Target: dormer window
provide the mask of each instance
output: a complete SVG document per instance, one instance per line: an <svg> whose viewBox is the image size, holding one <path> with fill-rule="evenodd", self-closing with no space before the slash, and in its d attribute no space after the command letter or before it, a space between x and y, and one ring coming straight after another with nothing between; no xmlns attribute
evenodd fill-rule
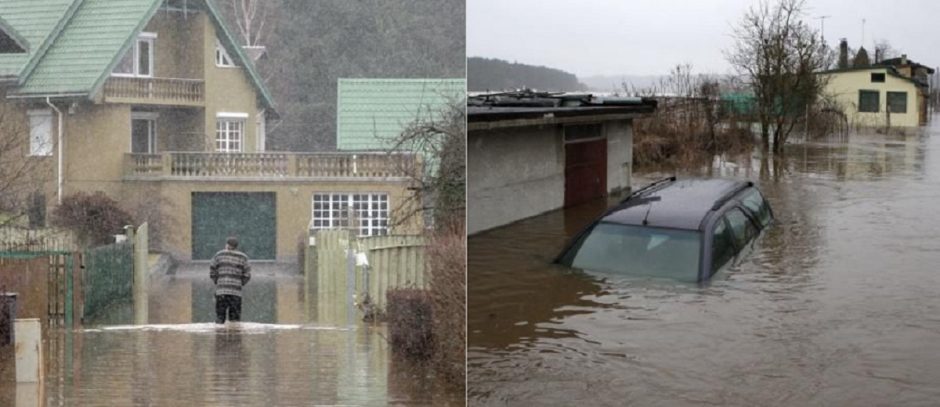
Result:
<svg viewBox="0 0 940 407"><path fill-rule="evenodd" d="M141 33L138 37L132 48L127 51L113 71L113 75L118 76L141 77L153 77L154 60L153 55L154 42L157 37L157 33Z"/></svg>
<svg viewBox="0 0 940 407"><path fill-rule="evenodd" d="M221 43L217 39L216 44L216 67L236 67L231 58Z"/></svg>

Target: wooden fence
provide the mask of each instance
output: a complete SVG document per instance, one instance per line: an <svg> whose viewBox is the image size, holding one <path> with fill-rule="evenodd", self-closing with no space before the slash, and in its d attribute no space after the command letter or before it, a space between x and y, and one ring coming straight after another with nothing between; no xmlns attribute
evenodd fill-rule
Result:
<svg viewBox="0 0 940 407"><path fill-rule="evenodd" d="M0 252L0 291L17 293L17 318L39 318L45 331L52 328L72 325L73 321L80 320L80 309L74 306L80 299L73 295L77 280L75 276L79 273L77 253L57 252L36 252L32 253L18 252Z"/></svg>
<svg viewBox="0 0 940 407"><path fill-rule="evenodd" d="M384 311L387 291L396 288L426 288L428 281L425 271L424 250L425 242L423 236L392 236L358 237L348 229L318 230L314 235L315 244L309 248L305 268L307 279L315 287L318 321L325 323L350 322L358 313L355 308L356 303L362 304L368 294L369 301L380 311Z"/></svg>
<svg viewBox="0 0 940 407"><path fill-rule="evenodd" d="M72 252L78 250L77 245L74 235L67 231L59 230L50 228L36 229L30 229L7 226L5 227L0 227L0 251L9 252Z"/></svg>

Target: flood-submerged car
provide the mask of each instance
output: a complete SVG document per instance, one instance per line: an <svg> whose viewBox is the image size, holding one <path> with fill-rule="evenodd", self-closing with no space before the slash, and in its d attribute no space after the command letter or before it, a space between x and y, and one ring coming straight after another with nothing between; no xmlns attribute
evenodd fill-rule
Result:
<svg viewBox="0 0 940 407"><path fill-rule="evenodd" d="M606 212L572 240L556 261L567 266L588 271L667 278L688 281L704 281L741 257L750 243L774 221L773 211L753 182L724 179L685 179L681 180L671 177L653 183L633 193L616 206Z"/></svg>

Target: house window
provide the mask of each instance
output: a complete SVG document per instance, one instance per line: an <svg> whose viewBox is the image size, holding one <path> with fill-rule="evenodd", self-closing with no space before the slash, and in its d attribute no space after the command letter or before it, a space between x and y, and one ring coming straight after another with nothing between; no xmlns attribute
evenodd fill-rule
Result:
<svg viewBox="0 0 940 407"><path fill-rule="evenodd" d="M887 102L888 108L890 113L907 113L907 92L896 92L888 91L887 94Z"/></svg>
<svg viewBox="0 0 940 407"><path fill-rule="evenodd" d="M884 73L871 73L871 82L874 83L881 83L885 82L886 74Z"/></svg>
<svg viewBox="0 0 940 407"><path fill-rule="evenodd" d="M156 33L141 33L137 40L121 59L113 71L113 75L118 76L141 77L153 77L153 72L154 60L153 56L154 42L157 37Z"/></svg>
<svg viewBox="0 0 940 407"><path fill-rule="evenodd" d="M875 112L875 113L879 111L880 99L878 91L866 90L859 90L859 96L858 111L861 112Z"/></svg>
<svg viewBox="0 0 940 407"><path fill-rule="evenodd" d="M131 136L131 152L139 154L152 154L156 152L156 122L157 114L153 113L139 112L132 113Z"/></svg>
<svg viewBox="0 0 940 407"><path fill-rule="evenodd" d="M215 53L216 61L216 66L221 67L234 67L236 66L231 58L228 54L224 47L222 46L221 42L217 40L216 43Z"/></svg>
<svg viewBox="0 0 940 407"><path fill-rule="evenodd" d="M389 208L388 195L383 193L325 193L313 195L312 220L310 226L311 230L316 230L349 227L350 217L354 217L358 227L360 236L388 235L388 216Z"/></svg>
<svg viewBox="0 0 940 407"><path fill-rule="evenodd" d="M49 109L41 109L39 110L32 110L28 112L30 131L30 146L29 155L34 156L48 156L52 155L53 148L52 133L52 111Z"/></svg>
<svg viewBox="0 0 940 407"><path fill-rule="evenodd" d="M216 152L241 152L242 150L245 122L248 115L226 115L220 114L217 119L216 148Z"/></svg>

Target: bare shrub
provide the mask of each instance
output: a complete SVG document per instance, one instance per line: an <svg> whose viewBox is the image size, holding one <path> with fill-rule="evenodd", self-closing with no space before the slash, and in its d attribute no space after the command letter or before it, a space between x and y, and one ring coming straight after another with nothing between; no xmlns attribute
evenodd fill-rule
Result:
<svg viewBox="0 0 940 407"><path fill-rule="evenodd" d="M411 358L425 360L430 358L433 352L432 321L432 305L430 296L426 290L408 288L392 289L387 292L387 307L389 338L393 351Z"/></svg>
<svg viewBox="0 0 940 407"><path fill-rule="evenodd" d="M64 197L61 204L56 207L52 214L53 225L72 231L76 235L79 245L86 248L109 243L112 235L122 232L124 227L132 223L132 216L126 212L112 198L99 191L91 194L80 192Z"/></svg>
<svg viewBox="0 0 940 407"><path fill-rule="evenodd" d="M461 386L465 385L466 322L466 235L463 221L456 221L445 227L440 227L431 240L426 253L428 269L431 273L430 284L431 288L430 293L432 302L434 350L433 359L438 375L448 383Z"/></svg>

